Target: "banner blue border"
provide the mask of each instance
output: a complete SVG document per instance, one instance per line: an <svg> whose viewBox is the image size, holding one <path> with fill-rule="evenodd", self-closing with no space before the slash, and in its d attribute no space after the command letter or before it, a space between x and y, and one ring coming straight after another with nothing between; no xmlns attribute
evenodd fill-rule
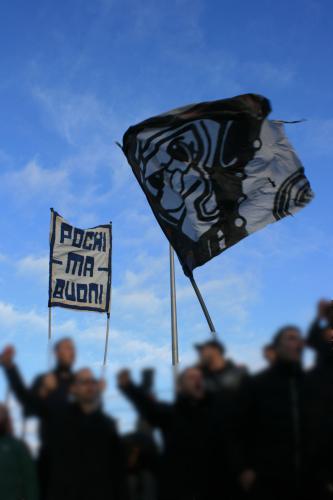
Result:
<svg viewBox="0 0 333 500"><path fill-rule="evenodd" d="M106 299L106 308L96 308L88 306L81 306L65 304L60 302L51 302L52 286L53 257L54 246L55 242L55 235L56 221L57 217L64 218L52 208L51 209L52 225L50 241L49 268L49 288L48 307L61 307L69 309L79 310L104 313L110 314L110 308L112 267L111 263L112 255L112 222L108 224L101 225L86 229L85 231L92 230L90 229L104 228L109 230L109 237L110 241L108 262L108 266L107 270L108 274L107 286Z"/></svg>

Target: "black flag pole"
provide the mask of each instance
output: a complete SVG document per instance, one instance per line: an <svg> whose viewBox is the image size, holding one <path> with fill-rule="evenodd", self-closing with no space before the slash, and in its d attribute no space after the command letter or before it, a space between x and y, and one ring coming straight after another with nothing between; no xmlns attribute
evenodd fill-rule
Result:
<svg viewBox="0 0 333 500"><path fill-rule="evenodd" d="M211 332L214 337L216 336L216 330L212 320L205 303L200 291L193 276L193 274L192 273L189 277L190 281L198 299L206 319Z"/></svg>
<svg viewBox="0 0 333 500"><path fill-rule="evenodd" d="M172 354L173 380L175 393L177 389L177 384L179 361L178 334L177 313L176 295L175 272L174 255L174 251L170 243L169 248L170 272L170 292L171 314L171 332Z"/></svg>
<svg viewBox="0 0 333 500"><path fill-rule="evenodd" d="M10 386L7 384L5 391L5 400L4 402L6 407L9 408L10 400L11 391L10 390Z"/></svg>
<svg viewBox="0 0 333 500"><path fill-rule="evenodd" d="M174 251L171 245L169 245L170 269L170 287L171 309L171 319L172 357L172 364L175 368L179 363L178 338L177 312L176 297L175 273L174 256Z"/></svg>

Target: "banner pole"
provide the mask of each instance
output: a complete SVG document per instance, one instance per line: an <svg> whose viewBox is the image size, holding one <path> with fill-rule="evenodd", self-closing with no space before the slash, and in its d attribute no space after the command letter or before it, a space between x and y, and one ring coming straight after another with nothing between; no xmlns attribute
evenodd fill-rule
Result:
<svg viewBox="0 0 333 500"><path fill-rule="evenodd" d="M10 400L10 395L11 393L9 384L7 384L5 392L5 401L4 403L7 408L9 408Z"/></svg>
<svg viewBox="0 0 333 500"><path fill-rule="evenodd" d="M52 320L51 311L51 307L47 308L49 309L48 314L48 340L51 341L52 334L51 332Z"/></svg>
<svg viewBox="0 0 333 500"><path fill-rule="evenodd" d="M49 307L48 310L48 336L47 355L47 364L49 370L51 368L52 360L52 316L51 307Z"/></svg>
<svg viewBox="0 0 333 500"><path fill-rule="evenodd" d="M110 220L110 255L109 260L110 272L109 283L110 287L109 306L107 314L106 334L105 341L104 354L102 370L102 375L104 378L107 364L108 351L109 341L110 319L111 306L112 290L112 267L111 263L112 259L112 223Z"/></svg>
<svg viewBox="0 0 333 500"><path fill-rule="evenodd" d="M106 329L105 346L104 350L103 367L103 371L105 370L107 363L108 347L109 341L109 337L110 319L110 313L107 313L107 322Z"/></svg>
<svg viewBox="0 0 333 500"><path fill-rule="evenodd" d="M216 330L205 303L204 300L192 274L189 277L190 281L200 303L201 307L206 319L211 332L214 337L216 336Z"/></svg>
<svg viewBox="0 0 333 500"><path fill-rule="evenodd" d="M175 273L174 258L174 251L171 245L169 245L170 271L170 287L171 309L171 329L172 351L172 364L174 368L174 375L176 378L177 372L177 367L179 363L178 338L177 312L176 297Z"/></svg>

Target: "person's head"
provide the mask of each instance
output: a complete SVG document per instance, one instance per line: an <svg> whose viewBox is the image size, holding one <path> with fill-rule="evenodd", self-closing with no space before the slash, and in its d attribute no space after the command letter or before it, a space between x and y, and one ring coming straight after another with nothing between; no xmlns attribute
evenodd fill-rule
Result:
<svg viewBox="0 0 333 500"><path fill-rule="evenodd" d="M222 343L217 340L210 340L202 344L195 345L199 355L199 362L201 366L210 368L217 367L223 363L224 359L225 349Z"/></svg>
<svg viewBox="0 0 333 500"><path fill-rule="evenodd" d="M271 365L275 362L276 358L276 354L275 347L270 343L271 344L266 344L263 348L263 356L266 361L269 365Z"/></svg>
<svg viewBox="0 0 333 500"><path fill-rule="evenodd" d="M186 396L195 399L202 399L204 396L204 389L203 376L201 370L195 367L190 367L181 372L178 378L178 384L177 382L178 389L178 393L183 396Z"/></svg>
<svg viewBox="0 0 333 500"><path fill-rule="evenodd" d="M333 327L329 326L327 326L323 331L322 335L325 342L327 344L332 348L333 348Z"/></svg>
<svg viewBox="0 0 333 500"><path fill-rule="evenodd" d="M75 401L80 405L92 405L99 404L101 395L103 388L103 381L96 379L91 369L87 368L82 368L75 373L73 383L71 388L71 392L74 397Z"/></svg>
<svg viewBox="0 0 333 500"><path fill-rule="evenodd" d="M9 412L6 406L5 405L0 403L0 436L8 435L12 433L11 422Z"/></svg>
<svg viewBox="0 0 333 500"><path fill-rule="evenodd" d="M276 355L276 359L278 360L290 362L300 362L304 346L304 341L302 337L300 329L298 327L291 325L283 327L278 331L274 337L272 344L274 348Z"/></svg>
<svg viewBox="0 0 333 500"><path fill-rule="evenodd" d="M73 341L69 338L63 338L56 343L54 347L54 351L57 363L59 366L69 368L74 364L76 355L75 348Z"/></svg>

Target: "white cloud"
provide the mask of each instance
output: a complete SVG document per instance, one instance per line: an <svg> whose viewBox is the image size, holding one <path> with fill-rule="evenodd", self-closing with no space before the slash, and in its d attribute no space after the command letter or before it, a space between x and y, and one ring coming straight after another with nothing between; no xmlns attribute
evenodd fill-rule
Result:
<svg viewBox="0 0 333 500"><path fill-rule="evenodd" d="M80 140L82 134L89 132L96 134L102 131L108 131L112 122L112 116L93 94L84 94L74 93L64 89L56 89L36 88L33 93L35 98L40 102L51 118L55 127L58 131L70 144L74 144Z"/></svg>
<svg viewBox="0 0 333 500"><path fill-rule="evenodd" d="M113 307L117 309L117 314L124 313L128 316L137 317L139 313L143 321L149 318L161 322L166 313L166 308L168 305L166 298L167 291L163 288L163 281L168 285L168 281L166 275L168 268L166 258L153 257L142 253L138 255L132 263L132 267L124 271L122 283L118 286L113 288ZM161 280L163 275L162 287Z"/></svg>
<svg viewBox="0 0 333 500"><path fill-rule="evenodd" d="M21 169L13 171L8 171L0 176L1 184L3 190L10 190L15 193L15 197L17 201L30 199L36 196L48 198L51 195L65 189L68 184L68 173L63 169L47 169L40 166L34 159Z"/></svg>
<svg viewBox="0 0 333 500"><path fill-rule="evenodd" d="M124 292L120 292L116 290L114 293L116 302L118 306L125 308L131 308L134 310L140 310L144 314L148 314L153 315L161 311L163 304L163 300L156 295L153 290L128 291Z"/></svg>
<svg viewBox="0 0 333 500"><path fill-rule="evenodd" d="M49 256L44 256L38 257L33 255L29 255L17 261L17 268L19 273L26 276L32 276L36 277L37 276L45 281L47 279L49 270Z"/></svg>
<svg viewBox="0 0 333 500"><path fill-rule="evenodd" d="M223 315L224 319L228 318L233 320L235 329L240 326L247 318L251 307L259 298L261 283L259 272L255 273L248 271L240 273L232 271L224 274L220 279L206 277L200 284L200 289L205 301L214 311L218 311L223 303ZM177 298L180 304L189 300L197 307L201 307L195 302L193 303L194 293L194 291L190 284L183 286L178 286L177 291Z"/></svg>
<svg viewBox="0 0 333 500"><path fill-rule="evenodd" d="M47 316L38 314L35 310L32 309L28 311L22 311L18 309L11 304L0 301L0 322L2 327L10 328L14 328L24 326L27 328L33 328L39 331L47 328L48 321L47 320Z"/></svg>
<svg viewBox="0 0 333 500"><path fill-rule="evenodd" d="M272 84L275 86L283 87L288 85L292 83L296 77L296 73L295 68L288 65L282 64L274 64L270 62L266 61L251 61L242 65L244 71L249 72L251 77L256 78L262 83L267 83Z"/></svg>

